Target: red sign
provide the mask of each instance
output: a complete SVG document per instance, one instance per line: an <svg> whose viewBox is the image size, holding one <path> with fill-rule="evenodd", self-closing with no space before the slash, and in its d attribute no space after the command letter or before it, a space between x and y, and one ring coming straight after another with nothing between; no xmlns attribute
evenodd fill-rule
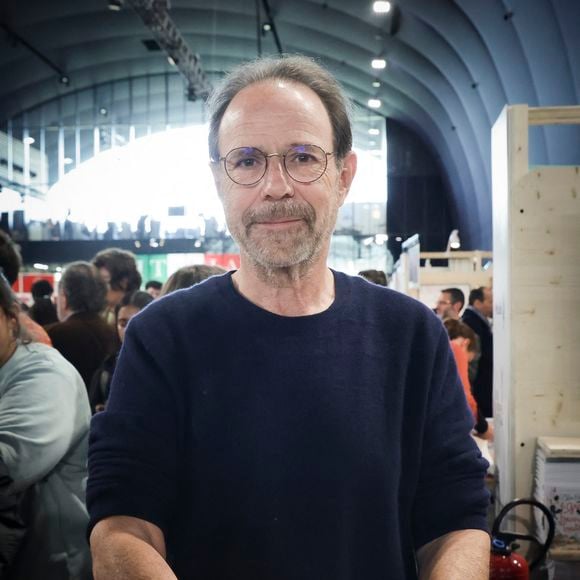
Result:
<svg viewBox="0 0 580 580"><path fill-rule="evenodd" d="M45 280L49 282L54 289L55 283L54 278L54 274L21 273L20 273L17 280L14 284L12 288L17 293L31 293L31 289L33 284L40 280Z"/></svg>
<svg viewBox="0 0 580 580"><path fill-rule="evenodd" d="M239 269L240 265L240 254L225 254L205 253L205 264L208 265L220 266L228 270L235 270Z"/></svg>

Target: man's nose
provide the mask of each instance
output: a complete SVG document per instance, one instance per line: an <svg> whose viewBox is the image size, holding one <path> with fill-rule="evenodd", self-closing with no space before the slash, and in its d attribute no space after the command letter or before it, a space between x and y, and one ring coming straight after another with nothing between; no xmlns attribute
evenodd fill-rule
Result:
<svg viewBox="0 0 580 580"><path fill-rule="evenodd" d="M262 188L262 196L268 198L279 199L293 196L293 186L292 181L285 169L282 155L272 155L268 157L266 172L263 179Z"/></svg>

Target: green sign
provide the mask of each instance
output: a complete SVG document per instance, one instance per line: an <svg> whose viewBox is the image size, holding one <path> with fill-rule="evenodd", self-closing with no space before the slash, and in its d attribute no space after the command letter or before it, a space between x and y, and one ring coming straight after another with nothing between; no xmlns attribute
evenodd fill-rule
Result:
<svg viewBox="0 0 580 580"><path fill-rule="evenodd" d="M163 282L168 278L167 269L167 254L154 254L152 255L137 255L136 257L138 269L142 276L143 284L150 280L155 280Z"/></svg>

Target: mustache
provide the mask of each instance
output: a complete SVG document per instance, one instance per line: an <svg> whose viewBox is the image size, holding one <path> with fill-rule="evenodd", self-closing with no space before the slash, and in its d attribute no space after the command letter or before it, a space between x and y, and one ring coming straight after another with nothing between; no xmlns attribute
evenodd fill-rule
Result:
<svg viewBox="0 0 580 580"><path fill-rule="evenodd" d="M308 204L303 204L292 201L286 201L260 207L248 209L244 214L242 220L246 229L250 228L253 224L266 221L285 219L303 219L311 228L315 222L316 216L314 209Z"/></svg>

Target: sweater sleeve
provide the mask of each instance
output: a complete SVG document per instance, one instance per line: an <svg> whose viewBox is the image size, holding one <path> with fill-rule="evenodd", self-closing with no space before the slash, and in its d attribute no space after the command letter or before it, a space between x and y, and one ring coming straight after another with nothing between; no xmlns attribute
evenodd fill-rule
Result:
<svg viewBox="0 0 580 580"><path fill-rule="evenodd" d="M486 517L489 500L489 495L485 487L485 476L488 465L470 436L474 418L467 406L446 333L442 328L431 368L431 381L423 439L419 480L413 510L413 530L416 549L429 542L449 532L464 529L478 529L487 530Z"/></svg>
<svg viewBox="0 0 580 580"><path fill-rule="evenodd" d="M134 318L128 328L113 379L107 409L93 417L89 445L89 478L87 488L87 505L90 516L89 532L98 521L108 516L119 515L133 516L151 522L166 531L175 493L178 452L179 410L182 406L176 402L171 373L177 365L168 359L175 343L167 328L151 319L147 325Z"/></svg>

